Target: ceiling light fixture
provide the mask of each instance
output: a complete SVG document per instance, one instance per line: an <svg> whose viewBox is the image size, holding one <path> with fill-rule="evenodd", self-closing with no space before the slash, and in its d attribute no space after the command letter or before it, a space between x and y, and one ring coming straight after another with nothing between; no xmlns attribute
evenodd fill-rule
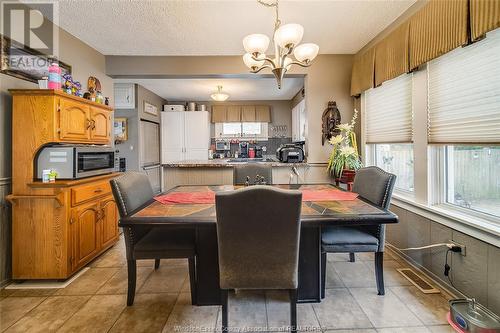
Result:
<svg viewBox="0 0 500 333"><path fill-rule="evenodd" d="M261 4L267 7L275 7L276 15L273 40L275 51L274 59L265 56L270 43L269 37L263 34L253 34L246 36L243 40L243 45L247 53L243 56L243 60L246 66L250 68L252 73L257 73L266 68L270 69L276 78L279 90L281 89L283 77L288 70L294 65L298 65L302 67L308 67L319 52L319 45L312 43L306 43L298 45L302 39L304 31L302 26L294 23L282 25L279 16L278 0L271 2L266 2L263 0L256 0ZM292 52L295 58L291 57Z"/></svg>
<svg viewBox="0 0 500 333"><path fill-rule="evenodd" d="M218 86L217 87L217 92L214 93L210 95L211 98L216 101L224 101L228 99L229 97L230 96L226 93L222 92L222 86L220 85Z"/></svg>

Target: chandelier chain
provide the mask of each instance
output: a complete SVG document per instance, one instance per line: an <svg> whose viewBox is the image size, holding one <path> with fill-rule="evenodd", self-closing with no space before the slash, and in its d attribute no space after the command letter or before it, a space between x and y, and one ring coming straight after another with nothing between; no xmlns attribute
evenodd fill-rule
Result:
<svg viewBox="0 0 500 333"><path fill-rule="evenodd" d="M275 14L276 16L275 21L275 25L274 30L278 29L278 28L281 24L281 22L279 18L279 0L275 0L274 2L267 2L263 0L257 0L257 2L267 7L274 7L275 9Z"/></svg>

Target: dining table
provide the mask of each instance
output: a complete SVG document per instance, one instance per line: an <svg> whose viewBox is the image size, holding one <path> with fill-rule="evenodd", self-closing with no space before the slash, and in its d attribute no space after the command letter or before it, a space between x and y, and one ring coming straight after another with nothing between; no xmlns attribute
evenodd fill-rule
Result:
<svg viewBox="0 0 500 333"><path fill-rule="evenodd" d="M219 285L218 245L217 240L215 194L219 192L236 190L243 187L234 185L191 185L189 186L177 186L157 196L126 216L120 219L119 226L125 228L145 227L150 228L185 228L193 230L195 243L196 259L196 305L221 305L221 291ZM300 219L301 225L299 251L298 286L298 301L303 303L310 302L321 302L321 229L330 226L352 226L390 224L398 222L398 217L392 212L380 208L354 193L345 191L331 184L285 184L281 185L265 185L285 189L300 190L303 194Z"/></svg>

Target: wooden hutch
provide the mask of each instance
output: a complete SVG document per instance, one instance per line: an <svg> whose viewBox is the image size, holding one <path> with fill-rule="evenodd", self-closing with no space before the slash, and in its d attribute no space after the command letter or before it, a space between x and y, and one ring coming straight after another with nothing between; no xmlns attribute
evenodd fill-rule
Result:
<svg viewBox="0 0 500 333"><path fill-rule="evenodd" d="M13 279L66 279L118 240L118 214L116 204L112 196L109 181L116 173L74 180L57 180L52 183L44 183L34 179L35 158L38 151L43 145L50 143L112 144L112 132L113 110L109 107L55 90L40 90L9 90L13 97L12 112L12 194L6 198L12 203L13 218L12 223L12 267Z"/></svg>

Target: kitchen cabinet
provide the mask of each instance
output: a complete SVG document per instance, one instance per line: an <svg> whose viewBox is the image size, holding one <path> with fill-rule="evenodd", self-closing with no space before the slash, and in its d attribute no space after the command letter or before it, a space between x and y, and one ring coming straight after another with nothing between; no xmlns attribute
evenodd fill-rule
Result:
<svg viewBox="0 0 500 333"><path fill-rule="evenodd" d="M90 107L90 118L91 122L90 133L90 139L94 142L102 141L103 143L107 143L111 137L111 125L112 121L110 112L94 107Z"/></svg>
<svg viewBox="0 0 500 333"><path fill-rule="evenodd" d="M121 83L116 83L114 86L115 109L133 109L136 107L135 96L135 84Z"/></svg>
<svg viewBox="0 0 500 333"><path fill-rule="evenodd" d="M5 198L12 203L12 276L13 280L44 279L65 279L72 276L75 272L115 243L118 239L117 214L113 209L109 180L119 175L115 173L72 180L59 179L52 183L45 183L33 179L35 164L33 160L40 148L50 143L111 144L111 121L113 117L113 111L110 107L67 94L59 90L37 89L9 90L12 95L12 153L15 157L12 162L12 193Z"/></svg>
<svg viewBox="0 0 500 333"><path fill-rule="evenodd" d="M292 141L294 142L301 141L305 141L306 121L306 114L305 101L304 99L296 105L292 110Z"/></svg>
<svg viewBox="0 0 500 333"><path fill-rule="evenodd" d="M102 199L100 203L101 221L100 226L101 224L101 248L106 248L110 246L115 242L118 237L118 211L116 202L112 196L109 196L104 199Z"/></svg>
<svg viewBox="0 0 500 333"><path fill-rule="evenodd" d="M73 226L74 252L74 258L73 267L79 267L83 265L96 255L99 251L99 238L98 223L100 219L99 206L98 202L90 202L92 203L85 204L79 207L72 209L72 214L70 222Z"/></svg>
<svg viewBox="0 0 500 333"><path fill-rule="evenodd" d="M91 125L90 106L71 100L61 98L59 101L58 111L59 121L59 138L62 140L77 140L85 141L90 140L90 131Z"/></svg>
<svg viewBox="0 0 500 333"><path fill-rule="evenodd" d="M184 160L204 160L208 159L208 153L210 137L209 113L206 111L188 111L184 112L162 112L162 127L161 131L162 143L162 163L174 162Z"/></svg>
<svg viewBox="0 0 500 333"><path fill-rule="evenodd" d="M110 142L112 137L111 133L112 111L106 106L96 106L91 102L92 104L86 103L84 99L77 100L66 98L58 98L57 112L58 126L57 131L60 135L53 141L74 141L84 143L96 143L105 144Z"/></svg>

